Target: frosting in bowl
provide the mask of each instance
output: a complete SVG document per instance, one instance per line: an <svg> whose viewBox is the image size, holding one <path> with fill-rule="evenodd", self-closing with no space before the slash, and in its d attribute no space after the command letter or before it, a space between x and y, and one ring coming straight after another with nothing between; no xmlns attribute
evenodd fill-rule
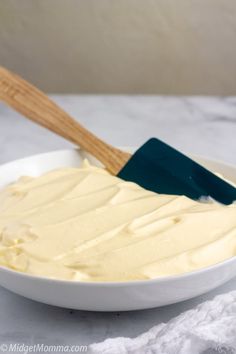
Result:
<svg viewBox="0 0 236 354"><path fill-rule="evenodd" d="M0 264L15 270L32 274L62 279L88 281L124 281L150 279L187 272L215 264L236 255L236 205L225 206L215 202L197 202L183 196L160 195L144 189L136 184L124 181L111 175L103 169L85 163L81 168L65 168L52 171L36 178L24 177L0 191Z"/></svg>

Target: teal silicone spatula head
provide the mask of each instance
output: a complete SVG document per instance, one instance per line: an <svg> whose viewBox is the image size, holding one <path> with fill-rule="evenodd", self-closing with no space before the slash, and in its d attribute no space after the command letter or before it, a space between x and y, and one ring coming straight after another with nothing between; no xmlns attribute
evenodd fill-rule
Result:
<svg viewBox="0 0 236 354"><path fill-rule="evenodd" d="M192 199L198 200L203 197L210 197L223 204L227 205L233 203L236 199L236 188L183 154L156 138L152 138L139 148L119 173L117 176L125 180L132 181L149 190L162 194L184 195Z"/></svg>
<svg viewBox="0 0 236 354"><path fill-rule="evenodd" d="M220 202L226 204L231 204L236 198L236 189L228 183L221 179L198 164L174 149L157 139L151 139L140 148L132 157L127 153L122 151L107 144L83 127L53 102L43 93L34 86L8 70L0 66L0 99L20 113L27 116L31 120L49 129L74 143L78 144L86 151L90 153L104 164L104 165L111 173L115 174L124 166L118 175L123 179L135 182L147 189L151 190L158 193L168 194L185 195L193 199L198 199L202 197L211 197Z"/></svg>

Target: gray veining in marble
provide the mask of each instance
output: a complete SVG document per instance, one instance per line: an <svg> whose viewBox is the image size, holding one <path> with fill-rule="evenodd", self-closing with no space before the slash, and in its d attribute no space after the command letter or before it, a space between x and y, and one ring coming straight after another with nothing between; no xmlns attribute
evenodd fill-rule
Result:
<svg viewBox="0 0 236 354"><path fill-rule="evenodd" d="M186 152L222 160L236 165L236 98L198 97L125 96L54 96L55 100L66 110L87 127L112 144L121 146L140 145L151 136L157 136L169 143ZM31 301L0 288L0 343L18 343L23 342L27 344L43 343L48 344L87 344L110 337L121 336L135 336L147 330L154 325L164 321L165 322L184 311L207 299L211 299L214 295L236 289L236 279L205 295L191 300L157 309L133 312L117 313L96 313L80 311L72 311L45 305ZM4 106L0 103L0 164L5 162L32 154L71 147L71 144L28 121Z"/></svg>
<svg viewBox="0 0 236 354"><path fill-rule="evenodd" d="M131 96L54 96L55 100L67 111L87 127L109 142L115 145L140 145L151 136L156 136L187 152L198 154L230 162L236 164L235 147L236 125L236 98L192 97ZM24 156L56 149L62 149L71 145L61 138L54 135L40 127L22 118L16 113L1 104L0 109L0 127L1 131L0 140L0 163Z"/></svg>

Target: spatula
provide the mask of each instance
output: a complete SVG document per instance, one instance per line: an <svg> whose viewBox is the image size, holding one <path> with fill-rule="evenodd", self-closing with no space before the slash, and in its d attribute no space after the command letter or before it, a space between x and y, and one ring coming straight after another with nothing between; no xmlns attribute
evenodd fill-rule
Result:
<svg viewBox="0 0 236 354"><path fill-rule="evenodd" d="M18 76L4 68L0 66L0 99L17 111L33 121L47 128L55 133L80 146L99 160L107 169L111 174L116 175L122 179L135 182L145 188L152 191L163 194L185 195L196 200L202 197L210 197L224 204L230 204L236 200L236 189L231 185L186 156L158 139L154 138L149 140L132 155L126 152L120 150L106 143L87 130L72 118L52 101L43 93L32 85Z"/></svg>

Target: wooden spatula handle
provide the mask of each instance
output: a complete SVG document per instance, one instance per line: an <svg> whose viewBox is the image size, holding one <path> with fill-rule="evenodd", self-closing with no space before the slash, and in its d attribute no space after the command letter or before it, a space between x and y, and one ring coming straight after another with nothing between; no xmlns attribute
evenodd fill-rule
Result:
<svg viewBox="0 0 236 354"><path fill-rule="evenodd" d="M117 174L129 159L131 155L109 145L101 140L82 126L52 101L42 92L31 84L15 74L0 66L0 99L2 100L17 111L33 121L47 128L55 133L80 146L86 151L90 153L104 164L107 169L113 174Z"/></svg>

